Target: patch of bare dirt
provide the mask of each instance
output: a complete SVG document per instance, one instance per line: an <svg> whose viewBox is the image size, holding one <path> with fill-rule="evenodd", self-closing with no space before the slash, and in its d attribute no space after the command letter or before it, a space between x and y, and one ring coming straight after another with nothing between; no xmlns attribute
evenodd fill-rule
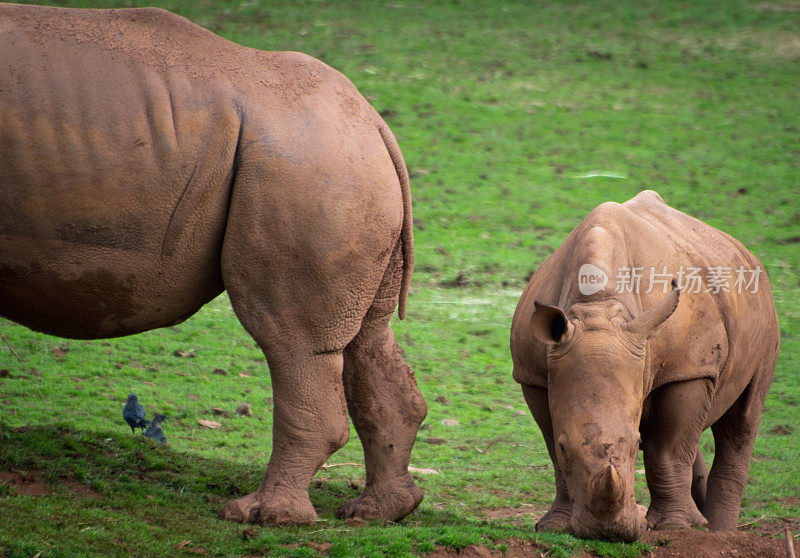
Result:
<svg viewBox="0 0 800 558"><path fill-rule="evenodd" d="M9 486L14 494L32 497L38 497L49 496L54 493L54 489L37 477L36 473L28 471L15 472L9 471L0 471L0 483ZM65 478L60 480L59 484L65 487L67 491L80 498L102 499L103 495L99 492L73 478Z"/></svg>
<svg viewBox="0 0 800 558"><path fill-rule="evenodd" d="M709 532L687 529L671 531L647 531L641 540L655 547L653 552L644 556L656 558L763 558L776 557L783 558L787 555L786 542L783 537L774 539L743 531ZM497 545L505 545L507 550L490 549L484 546L472 545L459 551L439 546L430 556L434 558L458 557L463 558L498 558L543 557L549 555L547 549L529 541L512 539L505 541L497 541ZM579 558L589 558L596 555L583 552Z"/></svg>
<svg viewBox="0 0 800 558"><path fill-rule="evenodd" d="M68 492L74 495L83 498L98 499L102 499L105 497L101 493L75 479L68 478L61 480L61 484L65 486Z"/></svg>
<svg viewBox="0 0 800 558"><path fill-rule="evenodd" d="M671 531L647 531L642 540L656 547L651 556L659 558L697 557L710 558L749 558L786 557L786 542L782 539L774 539L743 531L723 531L707 532L688 529Z"/></svg>
<svg viewBox="0 0 800 558"><path fill-rule="evenodd" d="M13 492L17 494L33 497L49 496L53 494L53 490L37 478L35 474L28 472L20 473L4 471L0 473L0 483L10 486Z"/></svg>

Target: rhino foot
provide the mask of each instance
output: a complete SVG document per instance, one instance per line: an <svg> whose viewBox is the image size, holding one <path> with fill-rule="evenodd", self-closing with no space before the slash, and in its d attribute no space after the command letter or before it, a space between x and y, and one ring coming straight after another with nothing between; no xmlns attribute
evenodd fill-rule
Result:
<svg viewBox="0 0 800 558"><path fill-rule="evenodd" d="M366 521L377 520L393 522L398 521L413 512L423 499L423 492L416 485L413 480L409 477L407 482L394 486L389 489L379 490L368 486L360 496L345 503L338 509L336 515L342 519L353 519Z"/></svg>
<svg viewBox="0 0 800 558"><path fill-rule="evenodd" d="M695 527L708 527L708 523L705 517L696 509L688 511L674 512L661 512L652 508L647 512L647 528L653 530L670 530L683 529Z"/></svg>
<svg viewBox="0 0 800 558"><path fill-rule="evenodd" d="M570 525L571 509L560 506L554 504L550 509L536 524L536 531L543 532L567 531Z"/></svg>
<svg viewBox="0 0 800 558"><path fill-rule="evenodd" d="M221 514L223 519L244 523L259 523L265 525L295 525L312 524L316 522L317 515L309 499L292 499L285 496L281 497L269 496L255 492L246 496L227 503Z"/></svg>

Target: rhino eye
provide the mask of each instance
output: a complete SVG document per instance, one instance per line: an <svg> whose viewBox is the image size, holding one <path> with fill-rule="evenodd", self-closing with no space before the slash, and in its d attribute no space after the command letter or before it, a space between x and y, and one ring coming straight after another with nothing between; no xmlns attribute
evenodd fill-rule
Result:
<svg viewBox="0 0 800 558"><path fill-rule="evenodd" d="M559 442L559 447L562 452L562 453L566 453L565 447L563 443Z"/></svg>

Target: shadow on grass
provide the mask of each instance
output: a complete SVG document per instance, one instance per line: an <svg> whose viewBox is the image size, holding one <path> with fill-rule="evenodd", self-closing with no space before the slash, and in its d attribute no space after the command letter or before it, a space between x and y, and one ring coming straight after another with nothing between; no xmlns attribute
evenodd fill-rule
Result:
<svg viewBox="0 0 800 558"><path fill-rule="evenodd" d="M228 500L250 492L260 483L264 468L221 459L209 459L179 452L140 436L121 436L117 433L76 431L63 425L17 428L3 428L5 436L0 442L0 470L5 476L0 488L0 556L20 556L115 555L201 555L264 555L315 556L321 553L333 556L402 556L423 555L443 546L457 551L473 544L493 548L512 538L532 541L550 550L552 555L567 556L586 550L612 556L636 556L648 548L642 544L616 545L578 540L563 534L538 534L531 528L463 518L453 513L424 507L399 524L354 526L335 518L335 511L346 499L356 497L360 490L345 481L313 482L309 493L321 519L316 525L299 527L272 527L235 524L219 519L218 513ZM39 490L27 491L35 482Z"/></svg>

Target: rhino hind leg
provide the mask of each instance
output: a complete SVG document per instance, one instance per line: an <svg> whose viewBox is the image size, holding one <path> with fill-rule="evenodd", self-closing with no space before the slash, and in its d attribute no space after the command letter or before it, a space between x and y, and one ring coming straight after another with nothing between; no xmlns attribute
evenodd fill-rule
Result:
<svg viewBox="0 0 800 558"><path fill-rule="evenodd" d="M691 492L692 498L699 510L703 510L705 506L706 493L709 470L704 458L699 448L698 448L692 470L692 483Z"/></svg>
<svg viewBox="0 0 800 558"><path fill-rule="evenodd" d="M283 139L298 147L291 157L277 156L273 150L243 149L233 188L221 256L222 279L238 319L265 353L272 382L274 407L272 451L263 481L255 492L226 505L223 517L244 522L299 524L314 522L317 516L307 491L313 475L348 439L349 431L343 374L347 352L349 376L356 378L349 387L351 401L376 396L382 404L373 408L396 406L404 413L415 398L407 393L414 387L387 323L398 297L402 264L395 261L391 292L380 289L392 260L401 232L403 209L397 175L376 128L352 129L354 136L331 136L341 130L322 116L308 121L317 128L301 141L291 136ZM403 416L405 429L377 431L398 448L387 472L408 484L406 467L399 473L422 418L409 411ZM382 479L380 458L372 457L369 441L365 446L374 492ZM365 364L369 358L386 367ZM359 426L359 435L370 427ZM404 514L414 506L403 506ZM262 144L244 141L245 146Z"/></svg>
<svg viewBox="0 0 800 558"><path fill-rule="evenodd" d="M651 503L647 513L647 523L649 529L671 529L707 526L707 522L693 499L693 468L697 458L699 441L711 404L711 381L707 379L698 379L664 385L650 395L650 411L642 422L642 445L647 483L651 498Z"/></svg>
<svg viewBox="0 0 800 558"><path fill-rule="evenodd" d="M341 280L342 273L331 267L325 257L317 257L315 252L302 252L288 245L300 235L254 234L258 226L232 209L223 249L223 278L234 310L241 323L263 351L266 358L272 383L273 413L272 450L263 480L255 492L228 503L221 514L223 518L246 523L277 524L308 524L316 521L317 515L308 495L308 488L313 476L332 454L348 441L349 429L342 377L343 365L342 349L357 331L357 323L366 311L367 304L358 299L367 287ZM371 265L374 260L364 258L352 264L360 275L369 278L369 269L357 268L359 262ZM306 236L308 243L317 240Z"/></svg>
<svg viewBox="0 0 800 558"><path fill-rule="evenodd" d="M420 425L426 415L426 405L416 384L412 370L404 361L394 335L389 326L389 320L396 306L402 273L402 250L398 243L374 300L362 323L359 332L344 350L344 385L348 409L364 449L366 470L366 484L364 492L339 508L337 516L347 519L397 521L411 513L421 502L423 494L408 473L410 454Z"/></svg>
<svg viewBox="0 0 800 558"><path fill-rule="evenodd" d="M764 362L749 385L733 405L712 427L715 443L715 456L708 479L707 492L703 513L707 517L711 530L733 530L737 528L741 500L749 471L749 467L762 412L767 390L771 382L775 366L775 358L770 362Z"/></svg>
<svg viewBox="0 0 800 558"><path fill-rule="evenodd" d="M537 523L536 531L567 531L569 527L572 513L572 504L569 496L568 489L555 456L553 428L549 407L547 390L543 388L525 385L523 383L522 388L524 397L541 432L545 441L548 452L553 463L556 491L555 499L549 510L545 514Z"/></svg>

